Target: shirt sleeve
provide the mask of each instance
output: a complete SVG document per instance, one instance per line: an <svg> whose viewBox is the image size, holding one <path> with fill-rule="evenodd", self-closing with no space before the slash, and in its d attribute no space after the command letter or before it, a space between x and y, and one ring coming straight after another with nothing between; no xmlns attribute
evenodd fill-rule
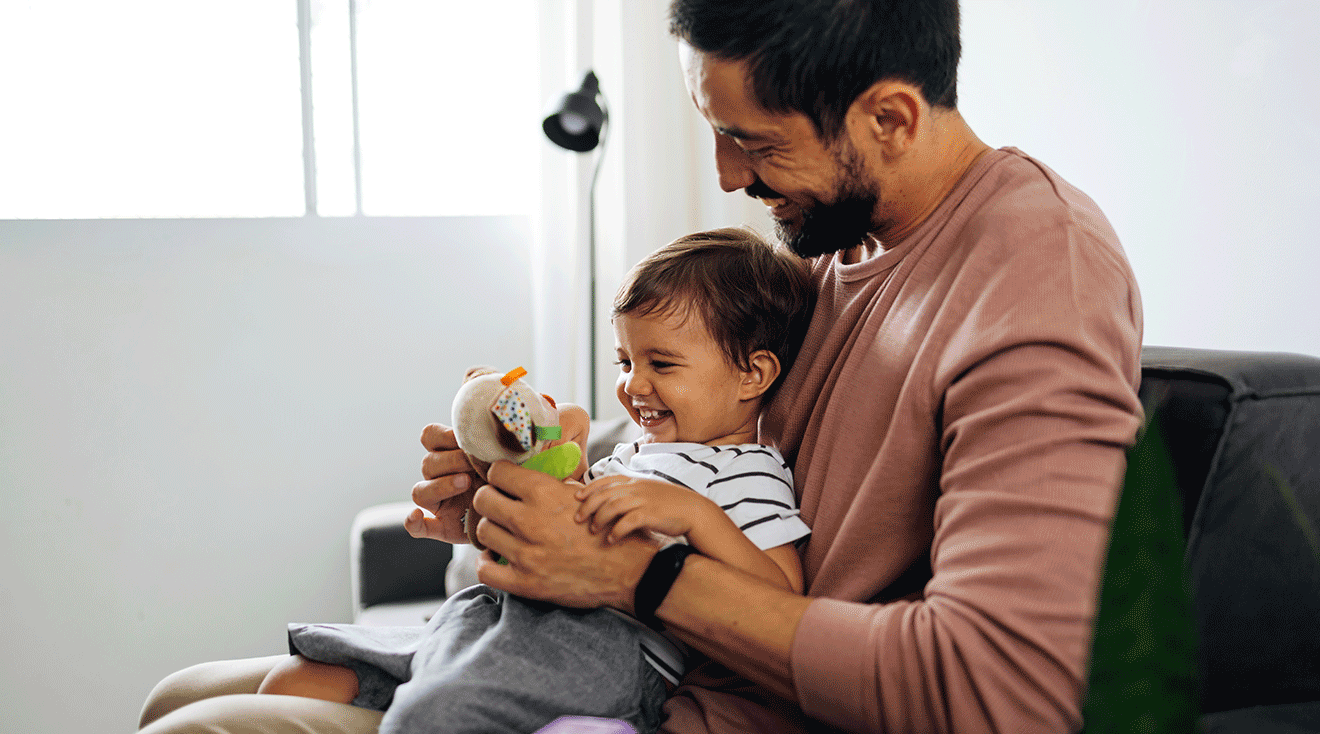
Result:
<svg viewBox="0 0 1320 734"><path fill-rule="evenodd" d="M1060 731L1076 729L1104 546L1124 463L1124 446L1137 427L1131 405L1119 411L1120 385L1093 409L1083 406L1100 383L1077 363L1075 385L1048 387L1033 401L997 403L996 392L1022 383L1020 369L1041 362L1040 348L1003 356L979 370L950 399L960 407L936 513L936 534L931 551L933 576L920 600L873 604L816 599L799 626L791 652L794 679L805 713L850 731L1000 731L1011 721L1018 731Z"/></svg>
<svg viewBox="0 0 1320 734"><path fill-rule="evenodd" d="M706 487L705 495L722 508L738 528L759 548L763 550L794 542L810 534L810 528L799 518L791 473L784 464L782 456L770 449L753 449L739 448L740 454L723 469Z"/></svg>

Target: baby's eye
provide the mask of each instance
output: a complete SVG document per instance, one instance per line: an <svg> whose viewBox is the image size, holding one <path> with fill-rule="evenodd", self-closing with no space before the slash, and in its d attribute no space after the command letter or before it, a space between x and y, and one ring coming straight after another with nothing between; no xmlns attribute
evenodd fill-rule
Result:
<svg viewBox="0 0 1320 734"><path fill-rule="evenodd" d="M652 361L651 365L653 369L661 371L675 366L674 363L665 362L661 361Z"/></svg>
<svg viewBox="0 0 1320 734"><path fill-rule="evenodd" d="M620 367L622 372L626 372L630 371L631 365L630 360L624 359L619 359L614 362L614 364Z"/></svg>

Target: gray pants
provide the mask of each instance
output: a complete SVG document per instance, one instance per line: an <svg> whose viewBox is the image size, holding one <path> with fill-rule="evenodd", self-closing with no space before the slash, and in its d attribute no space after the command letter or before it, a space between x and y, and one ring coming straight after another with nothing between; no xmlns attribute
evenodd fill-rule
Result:
<svg viewBox="0 0 1320 734"><path fill-rule="evenodd" d="M424 627L369 627L353 625L289 625L290 651L321 662L353 668L359 679L359 695L353 704L384 711L380 733L419 734L426 732L454 732L530 734L564 714L624 719L641 734L657 730L666 693L662 678L644 661L635 628L609 611L569 609L523 599L479 584L448 599Z"/></svg>

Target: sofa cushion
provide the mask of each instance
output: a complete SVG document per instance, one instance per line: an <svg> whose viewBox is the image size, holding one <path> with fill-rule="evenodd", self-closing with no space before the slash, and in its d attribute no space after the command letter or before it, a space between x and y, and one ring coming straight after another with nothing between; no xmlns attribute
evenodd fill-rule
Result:
<svg viewBox="0 0 1320 734"><path fill-rule="evenodd" d="M1203 716L1200 720L1201 734L1314 734L1320 731L1320 702L1269 706L1258 706L1214 713Z"/></svg>

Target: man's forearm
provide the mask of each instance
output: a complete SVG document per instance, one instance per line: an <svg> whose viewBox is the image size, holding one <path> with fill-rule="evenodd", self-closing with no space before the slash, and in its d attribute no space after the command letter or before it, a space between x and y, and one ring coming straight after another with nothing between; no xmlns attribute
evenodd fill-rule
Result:
<svg viewBox="0 0 1320 734"><path fill-rule="evenodd" d="M791 669L790 653L795 631L811 600L778 588L739 570L700 555L691 555L657 613L664 625L686 643L775 694L792 701L797 700Z"/></svg>

